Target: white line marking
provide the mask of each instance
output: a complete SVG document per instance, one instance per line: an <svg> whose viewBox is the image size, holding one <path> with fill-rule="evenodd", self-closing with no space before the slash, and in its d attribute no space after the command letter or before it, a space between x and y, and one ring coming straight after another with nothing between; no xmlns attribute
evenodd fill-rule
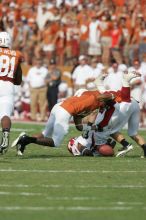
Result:
<svg viewBox="0 0 146 220"><path fill-rule="evenodd" d="M1 205L0 210L1 211L55 211L53 210L58 211L104 211L102 210L109 211L118 211L116 210L122 211L127 210L131 210L136 207L134 207L128 206L130 207L123 207L125 206L121 207L116 206L106 207L100 207L99 205L99 207L77 206L71 206L73 207L67 206L69 207L63 206L56 206L40 207L32 207L34 206L30 207L22 206L23 207L19 206L4 206L2 207Z"/></svg>
<svg viewBox="0 0 146 220"><path fill-rule="evenodd" d="M11 131L14 132L30 132L36 130L32 128L33 129L25 128L26 129L20 128L12 128Z"/></svg>
<svg viewBox="0 0 146 220"><path fill-rule="evenodd" d="M36 173L76 173L74 174L79 173L130 173L128 174L133 173L146 173L146 170L118 170L120 171L115 170L111 171L112 170L29 170L25 169L21 170L23 169L19 170L13 169L9 168L11 169L0 169L0 172L21 172Z"/></svg>
<svg viewBox="0 0 146 220"><path fill-rule="evenodd" d="M68 185L42 185L43 187L50 188L63 188L61 187L66 188L70 188L74 187L79 188L146 188L146 186L142 185L101 185L103 186L99 185L76 185L72 186Z"/></svg>
<svg viewBox="0 0 146 220"><path fill-rule="evenodd" d="M40 185L32 185L18 184L14 185L8 184L0 184L0 187L9 188L31 188L35 187L48 188L74 188L72 187L77 188L120 188L118 189L123 188L146 188L146 185L119 185L121 184L117 185L90 185L92 184L88 185L73 185L75 186L70 185L66 185L62 184L64 185L59 184L53 185L55 184L43 185L44 184Z"/></svg>
<svg viewBox="0 0 146 220"><path fill-rule="evenodd" d="M24 196L45 196L45 194L41 193L37 193L23 192L13 192L15 193L11 192L6 192L0 191L0 195L7 195L12 196L10 195L14 196L12 195L19 196L17 195Z"/></svg>
<svg viewBox="0 0 146 220"><path fill-rule="evenodd" d="M50 196L46 196L46 193L38 193L22 192L14 192L16 193L10 192L0 192L0 195L13 196L27 196L25 197L32 196L42 196L47 199L53 201L86 201L84 200L88 201L92 201L90 200L95 201L99 199L96 197L82 197L76 196L76 197L60 196L59 197L53 196L55 197ZM110 205L115 205L122 206L127 205L125 206L129 205L140 206L145 204L141 202L124 202L120 201L118 202L111 202L107 204Z"/></svg>
<svg viewBox="0 0 146 220"><path fill-rule="evenodd" d="M37 185L32 185L18 184L13 185L11 184L0 184L0 187L6 187L7 188L12 187L16 188L14 187L19 188L23 188L34 187Z"/></svg>
<svg viewBox="0 0 146 220"><path fill-rule="evenodd" d="M145 203L141 202L124 202L121 201L117 202L112 202L111 204L124 205L143 205Z"/></svg>
<svg viewBox="0 0 146 220"><path fill-rule="evenodd" d="M44 196L42 197L48 200L55 201L86 201L84 200L88 201L92 201L90 200L95 201L100 199L97 197L82 197L76 196L76 197L60 196L59 197L53 196L55 197L51 196L47 196L46 193L40 193L36 192L38 193L24 192L0 192L0 195L5 196L20 196L27 197ZM112 204L112 205L114 204L122 206L127 205L141 205L144 203L134 202L136 203L128 202L130 203L124 202L118 202L116 203L108 203L108 205Z"/></svg>

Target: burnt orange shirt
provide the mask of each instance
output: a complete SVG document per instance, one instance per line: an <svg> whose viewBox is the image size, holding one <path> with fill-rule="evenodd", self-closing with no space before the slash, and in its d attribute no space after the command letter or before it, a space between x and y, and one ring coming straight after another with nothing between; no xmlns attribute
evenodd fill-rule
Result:
<svg viewBox="0 0 146 220"><path fill-rule="evenodd" d="M62 107L73 116L82 113L87 114L85 113L89 113L99 108L104 106L104 103L98 100L99 95L101 95L102 94L98 91L85 91L80 97L74 96L67 99L61 104ZM130 88L128 87L122 87L122 89L116 92L117 91L108 91L104 93L107 94L113 94L115 97L115 101L120 103L120 102L124 101L125 102L130 102Z"/></svg>
<svg viewBox="0 0 146 220"><path fill-rule="evenodd" d="M61 104L62 107L73 116L82 113L87 113L92 111L98 108L102 105L102 103L98 101L98 97L101 93L97 91L86 91L88 92L84 92L80 97L74 96L67 99Z"/></svg>
<svg viewBox="0 0 146 220"><path fill-rule="evenodd" d="M38 0L24 0L26 1L22 0L16 0L16 4L21 5L25 4L30 5L37 5L38 4Z"/></svg>
<svg viewBox="0 0 146 220"><path fill-rule="evenodd" d="M108 21L103 21L105 22L101 22L101 29L100 27L101 32L101 36L104 37L110 37L111 34L111 30L113 26L112 27L112 22Z"/></svg>
<svg viewBox="0 0 146 220"><path fill-rule="evenodd" d="M21 52L9 49L10 48L0 48L0 80L9 81L13 83L14 83L14 79L18 65L22 60L23 59L22 56Z"/></svg>
<svg viewBox="0 0 146 220"><path fill-rule="evenodd" d="M114 4L117 6L124 6L125 2L125 0L113 0Z"/></svg>

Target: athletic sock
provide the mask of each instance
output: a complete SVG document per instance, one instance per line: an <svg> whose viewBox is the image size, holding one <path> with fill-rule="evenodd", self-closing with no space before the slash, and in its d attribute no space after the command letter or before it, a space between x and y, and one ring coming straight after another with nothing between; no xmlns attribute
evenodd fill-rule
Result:
<svg viewBox="0 0 146 220"><path fill-rule="evenodd" d="M30 143L36 143L37 139L36 137L31 137L27 136L27 141Z"/></svg>
<svg viewBox="0 0 146 220"><path fill-rule="evenodd" d="M129 146L129 142L127 142L124 138L120 143L124 148L127 148L128 144Z"/></svg>
<svg viewBox="0 0 146 220"><path fill-rule="evenodd" d="M4 128L3 127L2 132L10 132L10 128Z"/></svg>
<svg viewBox="0 0 146 220"><path fill-rule="evenodd" d="M146 144L145 144L141 145L141 146L144 152L144 156L146 157Z"/></svg>

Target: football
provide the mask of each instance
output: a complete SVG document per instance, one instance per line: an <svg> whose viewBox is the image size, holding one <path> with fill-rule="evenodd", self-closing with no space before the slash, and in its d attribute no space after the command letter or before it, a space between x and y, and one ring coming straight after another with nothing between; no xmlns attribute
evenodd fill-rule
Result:
<svg viewBox="0 0 146 220"><path fill-rule="evenodd" d="M114 151L112 147L109 145L106 144L99 146L98 151L102 156L114 156Z"/></svg>

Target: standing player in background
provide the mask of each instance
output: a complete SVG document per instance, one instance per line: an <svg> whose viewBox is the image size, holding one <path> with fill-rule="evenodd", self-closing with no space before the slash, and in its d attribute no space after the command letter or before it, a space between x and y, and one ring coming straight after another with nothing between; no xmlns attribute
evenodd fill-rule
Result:
<svg viewBox="0 0 146 220"><path fill-rule="evenodd" d="M8 148L9 144L9 135L11 127L11 121L10 117L13 111L14 105L14 85L20 85L22 80L22 71L21 66L20 64L22 60L22 56L20 52L18 51L12 50L10 49L12 44L10 35L6 32L2 31L4 32L0 32L0 118L2 130L2 138L0 146L0 153L2 154L6 152Z"/></svg>

